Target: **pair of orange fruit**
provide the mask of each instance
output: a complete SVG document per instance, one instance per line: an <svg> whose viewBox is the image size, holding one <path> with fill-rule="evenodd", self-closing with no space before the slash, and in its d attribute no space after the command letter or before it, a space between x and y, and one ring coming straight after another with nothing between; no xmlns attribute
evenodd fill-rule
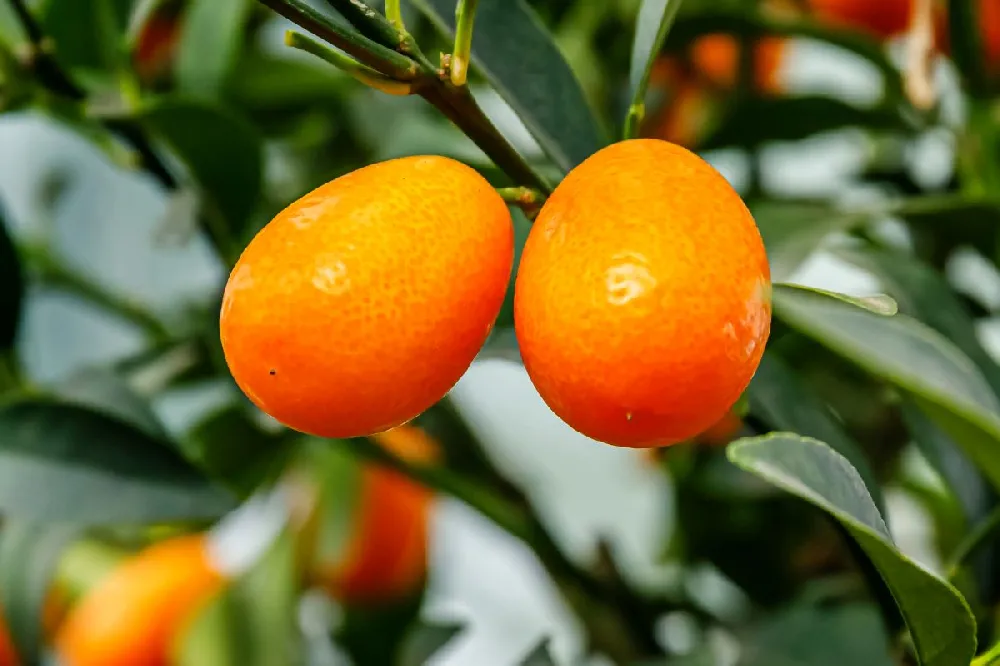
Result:
<svg viewBox="0 0 1000 666"><path fill-rule="evenodd" d="M524 248L514 287L515 331L526 370L547 405L572 428L594 439L620 446L649 447L683 441L714 425L737 400L757 368L768 336L771 310L769 268L758 229L740 197L717 171L689 150L663 141L642 139L620 142L597 152L567 175L541 209ZM325 437L342 438L384 431L412 419L444 396L469 367L491 332L510 279L514 254L511 215L500 195L475 170L445 157L400 158L362 168L316 189L285 209L253 239L232 271L221 306L221 338L228 365L239 386L258 407L291 428Z"/></svg>

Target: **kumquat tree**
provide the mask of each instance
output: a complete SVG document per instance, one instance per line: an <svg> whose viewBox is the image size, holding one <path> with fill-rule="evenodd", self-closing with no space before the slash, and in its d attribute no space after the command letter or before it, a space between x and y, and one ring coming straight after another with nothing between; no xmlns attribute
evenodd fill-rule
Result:
<svg viewBox="0 0 1000 666"><path fill-rule="evenodd" d="M0 666L1000 666L1000 0L0 0Z"/></svg>

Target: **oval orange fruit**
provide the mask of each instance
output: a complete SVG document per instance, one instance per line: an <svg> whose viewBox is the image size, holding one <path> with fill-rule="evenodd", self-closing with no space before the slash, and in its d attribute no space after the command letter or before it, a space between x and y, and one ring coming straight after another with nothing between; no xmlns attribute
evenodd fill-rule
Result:
<svg viewBox="0 0 1000 666"><path fill-rule="evenodd" d="M418 588L426 575L430 512L433 495L431 491L393 471L377 465L369 465L364 468L361 490L360 514L346 555L339 565L328 569L321 574L326 586L335 597L348 604L376 604L404 597ZM436 459L438 444L419 428L405 425L380 434L374 438L379 445L412 462L425 463Z"/></svg>
<svg viewBox="0 0 1000 666"><path fill-rule="evenodd" d="M752 217L739 196L719 173L693 152L660 140L641 139L621 142L598 151L571 172L545 203L527 239L515 285L514 311L516 332L527 373L549 407L574 429L594 439L620 446L645 447L675 443L694 436L715 424L738 399L757 369L770 329L770 273L762 240Z"/></svg>
<svg viewBox="0 0 1000 666"><path fill-rule="evenodd" d="M56 635L55 647L62 665L69 666L166 666L172 640L195 615L198 609L222 587L224 578L210 562L204 535L196 534L170 539L153 545L129 559L97 583L70 612Z"/></svg>
<svg viewBox="0 0 1000 666"><path fill-rule="evenodd" d="M323 437L363 436L397 426L420 414L445 395L465 372L484 343L502 306L513 263L513 229L509 209L496 191L474 169L444 157L425 156L396 159L365 167L325 184L284 209L249 244L230 275L221 310L221 337L227 363L238 385L258 407L291 428Z"/></svg>

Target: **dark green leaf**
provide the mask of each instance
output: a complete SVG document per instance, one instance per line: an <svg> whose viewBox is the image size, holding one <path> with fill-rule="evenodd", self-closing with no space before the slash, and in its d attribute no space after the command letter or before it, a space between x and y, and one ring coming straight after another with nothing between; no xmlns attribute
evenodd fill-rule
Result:
<svg viewBox="0 0 1000 666"><path fill-rule="evenodd" d="M550 639L545 638L520 662L521 666L556 666L551 654L549 648Z"/></svg>
<svg viewBox="0 0 1000 666"><path fill-rule="evenodd" d="M236 492L240 497L248 497L263 483L272 479L277 475L296 450L291 437L266 433L250 420L248 412L240 406L229 405L206 417L188 433L181 445L188 457L215 480Z"/></svg>
<svg viewBox="0 0 1000 666"><path fill-rule="evenodd" d="M105 524L180 519L214 518L233 507L232 497L212 485L167 444L106 415L75 405L46 400L28 399L7 404L0 409L0 511L15 519L90 524Z"/></svg>
<svg viewBox="0 0 1000 666"><path fill-rule="evenodd" d="M810 337L864 370L891 383L911 396L922 409L960 445L996 488L1000 486L1000 402L973 363L950 342L934 330L905 315L884 317L815 291L776 284L773 295L775 315L793 328Z"/></svg>
<svg viewBox="0 0 1000 666"><path fill-rule="evenodd" d="M423 666L430 661L433 656L464 631L464 627L459 624L420 624L412 629L409 637L404 644L398 666Z"/></svg>
<svg viewBox="0 0 1000 666"><path fill-rule="evenodd" d="M0 355L7 353L13 348L20 320L25 288L24 276L17 251L7 230L3 209L0 207Z"/></svg>
<svg viewBox="0 0 1000 666"><path fill-rule="evenodd" d="M861 478L846 459L821 442L791 434L778 433L759 438L741 440L728 447L727 454L734 464L811 503L838 520L863 549L890 589L911 633L921 666L952 666L969 663L976 646L975 622L966 602L954 588L901 553L895 546L888 531Z"/></svg>
<svg viewBox="0 0 1000 666"><path fill-rule="evenodd" d="M124 33L133 0L90 0L83 2L76 0L45 0L42 4L40 19L44 32L54 41L57 57L64 66L71 69L112 70L125 62L126 54Z"/></svg>
<svg viewBox="0 0 1000 666"><path fill-rule="evenodd" d="M796 432L825 442L846 458L858 471L879 508L884 508L884 503L881 488L867 459L858 444L849 436L826 404L803 384L791 367L774 353L766 353L748 389L748 395L752 412L767 423L772 429Z"/></svg>
<svg viewBox="0 0 1000 666"><path fill-rule="evenodd" d="M247 0L196 0L186 11L179 46L175 74L178 87L181 92L201 97L213 97L219 94L234 65L240 50L246 23L253 5Z"/></svg>
<svg viewBox="0 0 1000 666"><path fill-rule="evenodd" d="M105 414L141 431L151 438L162 441L168 440L168 434L149 403L135 392L121 376L108 369L102 368L89 368L76 373L63 382L53 388L53 392L62 400Z"/></svg>
<svg viewBox="0 0 1000 666"><path fill-rule="evenodd" d="M905 125L901 116L891 109L875 108L860 108L829 97L815 96L796 97L759 97L746 99L741 103L732 105L718 127L698 146L702 151L727 147L749 147L772 141L797 141L819 133L851 127L860 127L870 130L903 129Z"/></svg>
<svg viewBox="0 0 1000 666"><path fill-rule="evenodd" d="M629 98L633 106L644 104L646 90L652 66L662 47L668 31L683 0L643 0L636 19L635 34L633 43L629 81Z"/></svg>
<svg viewBox="0 0 1000 666"><path fill-rule="evenodd" d="M355 85L355 81L324 63L285 59L254 53L240 58L231 77L227 80L227 95L238 107L264 111L285 110L298 112L318 106L340 106L346 89Z"/></svg>
<svg viewBox="0 0 1000 666"><path fill-rule="evenodd" d="M144 120L151 131L168 145L189 170L193 179L224 220L233 234L238 235L245 229L259 196L262 181L263 149L261 137L244 119L218 107L196 101L174 98L165 100L151 107L144 113Z"/></svg>
<svg viewBox="0 0 1000 666"><path fill-rule="evenodd" d="M518 115L542 148L562 170L568 171L604 145L602 132L574 75L541 22L524 0L479 0L472 47L473 62ZM417 4L439 28L453 36L455 22L455 0L417 0Z"/></svg>
<svg viewBox="0 0 1000 666"><path fill-rule="evenodd" d="M282 532L258 563L246 574L208 603L185 631L175 638L172 663L182 666L272 666L296 663L295 657L300 641L296 626L297 579L295 543L288 532Z"/></svg>
<svg viewBox="0 0 1000 666"><path fill-rule="evenodd" d="M8 521L0 534L0 605L3 609L4 619L23 664L37 663L45 639L43 623L47 595L60 558L68 544L80 531L79 527L64 525Z"/></svg>
<svg viewBox="0 0 1000 666"><path fill-rule="evenodd" d="M891 666L895 663L891 656L887 636L876 608L866 604L853 603L848 605L826 609L813 606L796 606L770 617L753 627L742 647L742 655L737 666L843 666L849 664L869 666Z"/></svg>

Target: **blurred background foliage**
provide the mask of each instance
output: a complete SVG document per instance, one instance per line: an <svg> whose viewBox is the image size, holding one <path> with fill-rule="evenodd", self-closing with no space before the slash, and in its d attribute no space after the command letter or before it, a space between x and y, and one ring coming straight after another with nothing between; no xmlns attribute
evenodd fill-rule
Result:
<svg viewBox="0 0 1000 666"><path fill-rule="evenodd" d="M65 613L128 554L176 533L207 529L228 583L176 642L176 664L648 664L797 666L911 664L963 666L997 640L1000 562L993 539L1000 521L1000 330L1000 1L928 2L927 53L910 22L915 0L684 0L664 44L654 52L641 134L683 143L716 164L746 198L765 238L775 280L864 296L860 304L789 286L776 287L773 338L734 430L651 454L606 449L569 433L543 410L517 364L510 298L480 360L451 396L418 420L441 454L411 459L379 441L323 443L291 434L254 411L230 382L219 348L217 310L226 272L248 240L279 210L308 190L367 163L420 152L451 156L475 166L499 187L519 184L430 103L373 91L315 57L282 46L287 21L253 0L0 0L0 195L5 201L0 247L0 599L20 663L39 663ZM640 0L481 0L471 87L482 108L531 166L551 182L620 131L627 110L636 20ZM384 594L373 588L356 595L297 556L288 515L267 492L279 478L316 491L316 540L341 551L356 525L381 520L388 538L366 557L409 551L390 510L378 515L370 484L403 482L370 479L373 461L389 464L443 494L415 515L426 535L413 552L417 573ZM403 2L405 24L427 55L448 51L451 1ZM826 442L840 457L789 436L725 446L731 439L790 431ZM307 3L345 27L329 2ZM515 209L519 244L531 223Z"/></svg>

